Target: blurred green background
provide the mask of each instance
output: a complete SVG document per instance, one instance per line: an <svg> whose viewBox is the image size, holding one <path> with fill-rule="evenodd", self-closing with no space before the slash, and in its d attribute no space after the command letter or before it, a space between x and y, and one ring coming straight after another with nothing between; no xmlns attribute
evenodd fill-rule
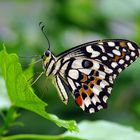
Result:
<svg viewBox="0 0 140 140"><path fill-rule="evenodd" d="M109 0L66 0L19 0L0 0L0 40L1 44L4 42L9 53L16 53L20 56L24 56L25 58L19 58L24 70L26 69L30 63L32 58L27 58L27 57L35 55L42 55L48 45L38 25L41 20L45 23L48 37L51 43L51 51L56 55L63 51L83 43L97 39L114 38L128 39L136 42L140 44L140 0L115 0L117 1ZM48 112L55 114L61 118L66 119L72 119L78 122L85 120L90 120L94 121L99 120L106 120L119 123L127 126L131 126L140 131L140 59L139 59L131 65L128 69L121 73L115 82L112 94L108 101L108 108L97 113L91 114L84 113L81 109L76 106L71 96L69 103L67 106L63 104L59 98L55 87L49 81L50 79L44 76L39 79L33 87L38 97L48 103ZM15 126L10 129L7 135L25 133L48 134L61 134L65 130L59 127L43 118L31 112L25 110L19 109L21 115L17 121L23 122L25 126ZM4 95L0 94L0 109L5 111L9 104L8 100ZM42 72L42 63L35 64L35 72ZM0 89L5 85L0 78ZM1 90L4 94L6 91Z"/></svg>

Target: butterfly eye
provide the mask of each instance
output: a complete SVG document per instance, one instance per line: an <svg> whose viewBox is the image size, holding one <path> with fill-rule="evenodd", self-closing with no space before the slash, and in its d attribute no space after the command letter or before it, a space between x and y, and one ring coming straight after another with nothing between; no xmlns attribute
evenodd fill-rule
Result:
<svg viewBox="0 0 140 140"><path fill-rule="evenodd" d="M46 57L48 57L50 53L51 52L47 51L45 53Z"/></svg>

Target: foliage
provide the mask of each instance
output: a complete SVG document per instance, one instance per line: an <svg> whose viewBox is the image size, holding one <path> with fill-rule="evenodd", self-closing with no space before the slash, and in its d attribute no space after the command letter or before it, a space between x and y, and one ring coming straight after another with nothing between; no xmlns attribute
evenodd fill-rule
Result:
<svg viewBox="0 0 140 140"><path fill-rule="evenodd" d="M79 129L79 133L73 132L74 133L68 132L63 133L65 134L55 136L43 135L34 135L24 134L10 136L4 137L3 136L2 140L27 140L25 139L32 140L117 140L130 140L134 139L135 140L139 140L140 138L140 132L136 131L132 128L130 127L126 127L119 124L113 123L107 121L103 121L103 120L101 121L97 121L93 122L89 121L83 121L78 125Z"/></svg>
<svg viewBox="0 0 140 140"><path fill-rule="evenodd" d="M79 133L74 133L66 132L65 135L68 136L76 136L77 138L81 138L85 140L130 140L134 139L135 140L139 140L140 138L140 132L136 131L132 128L130 127L122 126L122 125L111 122L101 120L99 121L92 122L90 121L83 121L78 125L79 129Z"/></svg>

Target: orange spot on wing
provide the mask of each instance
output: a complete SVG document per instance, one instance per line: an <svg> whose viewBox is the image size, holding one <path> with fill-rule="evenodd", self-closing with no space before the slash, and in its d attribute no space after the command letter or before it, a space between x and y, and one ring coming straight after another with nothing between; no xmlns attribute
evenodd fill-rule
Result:
<svg viewBox="0 0 140 140"><path fill-rule="evenodd" d="M126 42L125 41L121 41L120 44L121 47L126 47Z"/></svg>
<svg viewBox="0 0 140 140"><path fill-rule="evenodd" d="M125 52L122 52L122 58L126 57L125 56Z"/></svg>
<svg viewBox="0 0 140 140"><path fill-rule="evenodd" d="M120 58L118 55L115 55L114 61L117 62Z"/></svg>
<svg viewBox="0 0 140 140"><path fill-rule="evenodd" d="M87 93L89 97L92 93L92 90L89 88L86 92L86 95Z"/></svg>
<svg viewBox="0 0 140 140"><path fill-rule="evenodd" d="M82 88L80 90L80 95L84 92L86 91L84 90L86 89Z"/></svg>
<svg viewBox="0 0 140 140"><path fill-rule="evenodd" d="M123 60L125 56L125 52L122 52L121 56L115 55L114 61L117 62L118 62L120 58L123 58Z"/></svg>
<svg viewBox="0 0 140 140"><path fill-rule="evenodd" d="M94 83L92 84L97 84L98 80L100 80L100 78L96 77L92 82Z"/></svg>
<svg viewBox="0 0 140 140"><path fill-rule="evenodd" d="M81 106L82 104L82 100L81 96L78 96L75 101L77 105Z"/></svg>
<svg viewBox="0 0 140 140"><path fill-rule="evenodd" d="M91 89L87 84L88 88L86 91L84 88L81 88L80 90L80 94L81 96L83 92L84 93L88 95L89 97L91 93L92 95L92 90Z"/></svg>
<svg viewBox="0 0 140 140"><path fill-rule="evenodd" d="M81 79L81 82L83 82L87 81L87 75L83 74L83 79Z"/></svg>

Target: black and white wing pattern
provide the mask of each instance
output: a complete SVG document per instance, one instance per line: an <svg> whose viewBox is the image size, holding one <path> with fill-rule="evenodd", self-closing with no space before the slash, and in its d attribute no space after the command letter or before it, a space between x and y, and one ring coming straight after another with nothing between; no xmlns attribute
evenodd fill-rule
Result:
<svg viewBox="0 0 140 140"><path fill-rule="evenodd" d="M57 85L59 89L62 100L66 103L67 103L68 99L68 95L67 93L68 89L71 91L77 105L82 108L82 110L87 112L90 113L96 112L103 108L107 108L107 100L110 96L114 80L122 70L123 70L133 62L139 56L140 52L137 45L133 42L127 40L115 39L110 39L108 40L99 40L80 45L69 50L64 52L57 57L56 69L57 69L56 77Z"/></svg>

